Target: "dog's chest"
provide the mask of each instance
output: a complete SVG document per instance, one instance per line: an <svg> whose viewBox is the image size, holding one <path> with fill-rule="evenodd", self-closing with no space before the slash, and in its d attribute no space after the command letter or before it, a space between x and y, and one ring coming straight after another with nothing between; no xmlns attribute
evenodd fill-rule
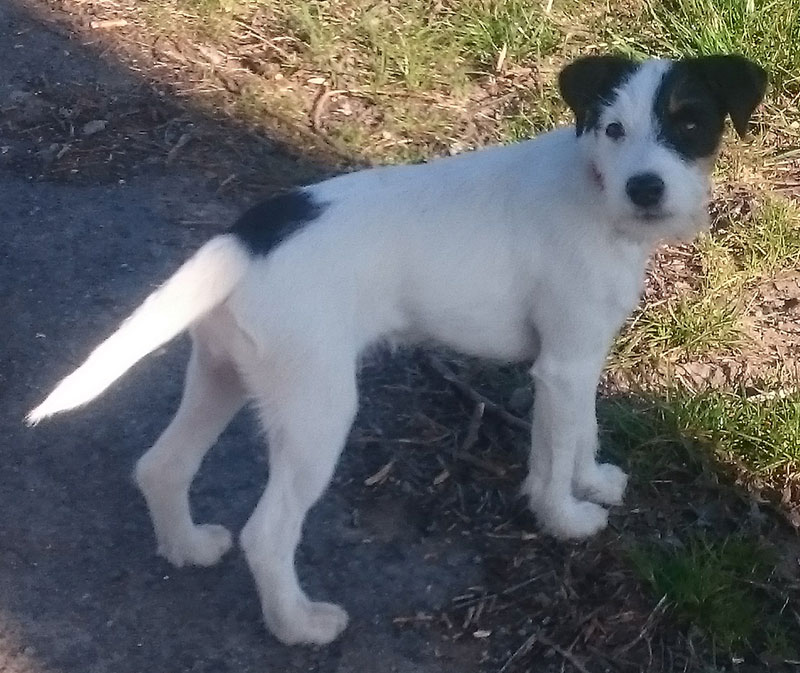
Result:
<svg viewBox="0 0 800 673"><path fill-rule="evenodd" d="M595 325L604 332L616 332L637 305L641 292L648 251L627 243L609 244L604 241L595 241L559 251L542 264L537 280L536 304L537 324L542 320L569 323L574 327L582 325Z"/></svg>
<svg viewBox="0 0 800 673"><path fill-rule="evenodd" d="M615 330L619 328L637 306L641 294L643 279L643 272L634 273L629 270L625 272L610 275L607 286L601 286L598 301L599 309L606 313L613 325Z"/></svg>
<svg viewBox="0 0 800 673"><path fill-rule="evenodd" d="M610 264L604 265L597 270L595 282L589 295L589 299L593 301L595 308L609 323L612 330L618 330L636 307L639 301L643 285L646 258L642 256L634 259L627 257L613 259Z"/></svg>

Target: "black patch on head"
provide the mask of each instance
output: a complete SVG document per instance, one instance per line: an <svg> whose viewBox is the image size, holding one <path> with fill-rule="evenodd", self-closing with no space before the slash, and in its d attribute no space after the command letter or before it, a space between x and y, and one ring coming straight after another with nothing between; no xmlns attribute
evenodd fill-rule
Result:
<svg viewBox="0 0 800 673"><path fill-rule="evenodd" d="M589 56L577 60L565 67L559 75L559 85L562 97L575 114L577 135L580 136L585 130L595 128L598 121L601 108L614 102L615 92L638 68L639 64L626 58L611 56Z"/></svg>
<svg viewBox="0 0 800 673"><path fill-rule="evenodd" d="M314 201L307 191L296 190L267 199L257 204L244 213L229 230L242 241L253 255L266 255L284 241L321 215L325 208Z"/></svg>
<svg viewBox="0 0 800 673"><path fill-rule="evenodd" d="M750 117L764 95L767 79L765 70L741 56L711 56L686 59L676 62L665 75L656 94L654 113L660 127L659 140L688 160L712 156L718 149L721 140L726 115L730 115L737 133L742 136L746 133Z"/></svg>

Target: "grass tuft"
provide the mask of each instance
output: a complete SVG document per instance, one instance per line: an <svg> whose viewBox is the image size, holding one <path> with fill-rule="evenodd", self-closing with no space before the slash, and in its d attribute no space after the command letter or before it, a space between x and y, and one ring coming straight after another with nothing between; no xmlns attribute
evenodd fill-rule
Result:
<svg viewBox="0 0 800 673"><path fill-rule="evenodd" d="M644 397L636 402L614 400L605 404L601 411L602 424L617 442L626 445L636 454L631 458L637 463L640 457L646 463L653 446L682 446L699 465L707 455L737 469L738 476L759 486L769 486L773 492L782 493L784 489L800 483L800 391L791 388L782 393L774 392L758 393L752 389L726 390L711 388L697 392L674 385L655 396ZM645 464L641 471L648 472Z"/></svg>
<svg viewBox="0 0 800 673"><path fill-rule="evenodd" d="M712 389L693 394L680 390L673 391L662 407L663 418L666 425L685 437L690 437L727 461L743 462L748 471L760 477L779 479L786 476L800 474L800 392L791 392L785 395L750 394L746 391L726 391Z"/></svg>
<svg viewBox="0 0 800 673"><path fill-rule="evenodd" d="M558 44L560 36L554 25L542 12L539 5L528 0L467 0L459 3L455 9L459 17L454 26L460 40L462 51L472 63L485 71L494 68L501 52L505 52L505 58L513 63L529 62L553 51Z"/></svg>
<svg viewBox="0 0 800 673"><path fill-rule="evenodd" d="M706 267L710 274L715 267L733 267L732 272L742 274L744 281L772 275L783 269L793 268L800 264L800 209L790 201L771 198L746 217L723 224L716 232L712 242L708 239L702 242L707 246L702 250ZM724 285L718 281L716 285Z"/></svg>
<svg viewBox="0 0 800 673"><path fill-rule="evenodd" d="M788 639L779 637L785 630L778 617L779 606L757 587L769 579L774 560L765 548L744 537L732 537L721 541L713 540L701 535L693 535L677 546L668 546L663 544L639 545L630 550L629 554L637 573L651 588L657 596L666 598L677 618L700 629L718 646L727 650L739 646L762 648Z"/></svg>
<svg viewBox="0 0 800 673"><path fill-rule="evenodd" d="M702 268L702 276L693 280L697 289L645 306L633 319L617 341L611 364L629 368L655 363L665 358L678 361L702 355L731 353L741 347L746 340L743 316L752 296L755 284L785 269L795 268L800 262L800 211L796 205L786 200L770 198L744 215L733 214L722 218L714 235L701 237L696 244Z"/></svg>
<svg viewBox="0 0 800 673"><path fill-rule="evenodd" d="M611 362L617 366L628 367L650 363L656 363L666 358L673 360L684 360L690 357L709 353L732 352L743 343L744 332L741 320L743 308L739 299L719 296L706 290L697 295L688 295L644 308L633 320L617 340Z"/></svg>
<svg viewBox="0 0 800 673"><path fill-rule="evenodd" d="M687 54L743 53L769 68L774 86L794 94L800 91L800 5L794 0L648 0L647 5L653 18L662 29L664 47L673 54Z"/></svg>

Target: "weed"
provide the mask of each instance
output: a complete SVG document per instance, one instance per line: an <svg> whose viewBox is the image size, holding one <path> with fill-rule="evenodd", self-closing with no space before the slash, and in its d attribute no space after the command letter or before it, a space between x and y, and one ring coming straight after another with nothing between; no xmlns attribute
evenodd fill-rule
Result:
<svg viewBox="0 0 800 673"><path fill-rule="evenodd" d="M774 561L768 550L752 540L739 536L716 541L701 535L691 535L681 544L673 546L651 544L634 546L628 553L637 573L651 588L657 596L665 598L678 618L701 629L718 646L728 650L737 646L762 647L768 643L772 646L788 642L784 629L778 620L777 605L757 587L768 581Z"/></svg>

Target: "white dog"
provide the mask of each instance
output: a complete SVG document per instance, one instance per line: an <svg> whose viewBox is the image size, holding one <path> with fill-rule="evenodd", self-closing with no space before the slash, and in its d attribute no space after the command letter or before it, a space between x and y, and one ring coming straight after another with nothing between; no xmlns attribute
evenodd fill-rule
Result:
<svg viewBox="0 0 800 673"><path fill-rule="evenodd" d="M627 477L617 466L596 463L595 389L614 336L638 301L649 252L659 239L691 236L706 224L711 172L728 114L740 136L766 89L763 69L739 56L718 56L676 61L652 60L639 63L616 57L587 57L567 66L559 76L562 95L576 115L576 124L515 145L478 151L421 165L380 168L344 175L267 200L251 209L226 233L210 240L27 416L30 423L91 401L143 356L189 327L194 341L181 406L168 428L136 465L136 478L150 510L160 553L175 565L214 565L231 545L231 534L222 526L193 523L187 491L203 457L236 412L252 400L268 435L270 472L266 490L241 534L241 544L257 584L267 626L283 643L329 643L346 628L347 612L334 604L311 602L299 585L293 562L305 515L328 485L357 409L356 369L360 353L379 340L434 340L468 354L508 361L531 361L535 392L530 473L522 488L542 526L560 538L583 538L607 526L607 506L621 502Z"/></svg>

